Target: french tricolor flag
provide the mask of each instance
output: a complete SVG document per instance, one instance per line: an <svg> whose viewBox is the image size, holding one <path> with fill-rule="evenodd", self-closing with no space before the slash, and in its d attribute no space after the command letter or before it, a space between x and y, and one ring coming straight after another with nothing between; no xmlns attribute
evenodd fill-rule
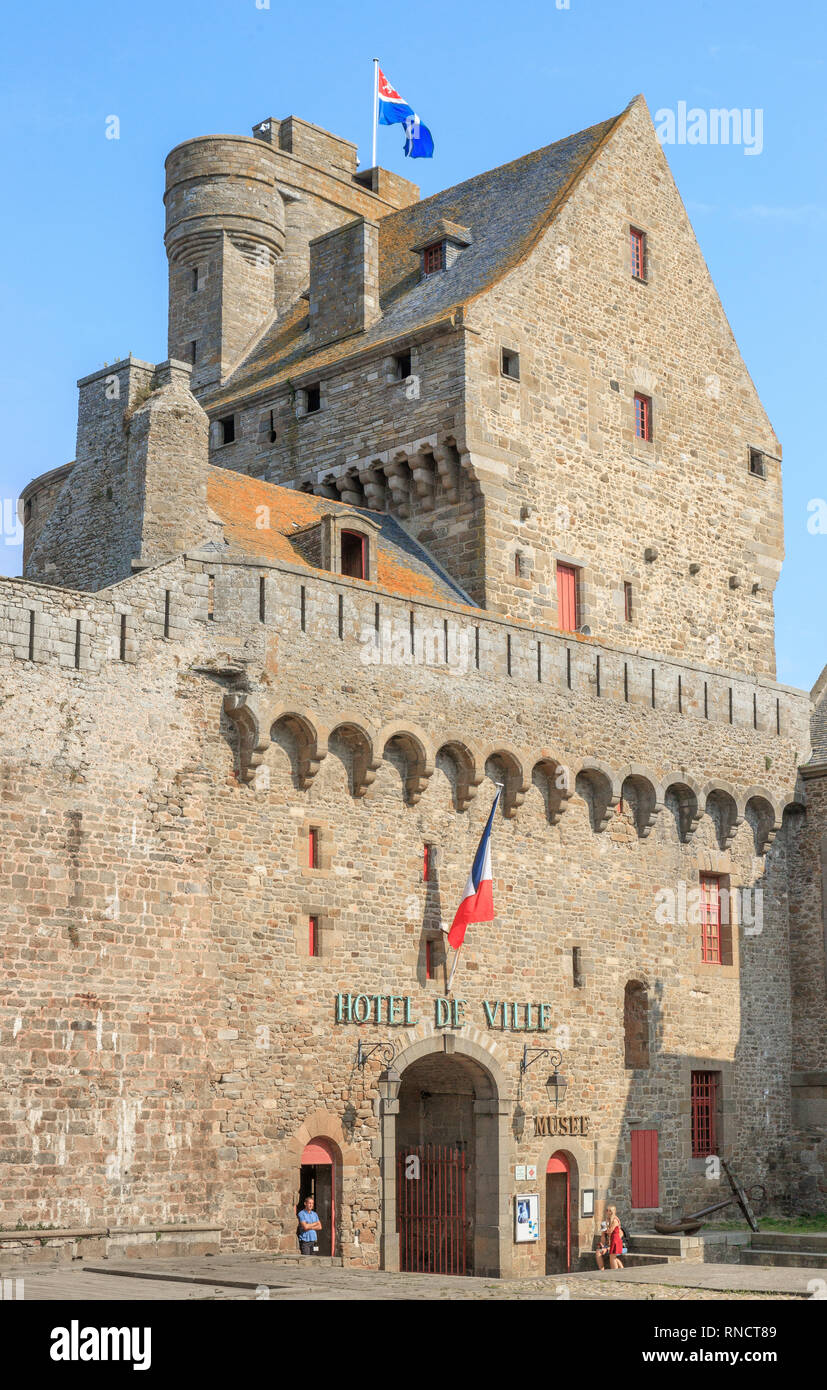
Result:
<svg viewBox="0 0 827 1390"><path fill-rule="evenodd" d="M447 938L450 945L457 951L462 944L469 923L494 921L494 915L491 852L491 836L493 821L501 793L501 788L496 795L479 844L462 900L457 910Z"/></svg>

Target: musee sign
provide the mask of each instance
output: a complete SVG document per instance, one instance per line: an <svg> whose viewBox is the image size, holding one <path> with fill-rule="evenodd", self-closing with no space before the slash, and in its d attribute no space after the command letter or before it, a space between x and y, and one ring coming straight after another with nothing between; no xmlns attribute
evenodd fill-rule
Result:
<svg viewBox="0 0 827 1390"><path fill-rule="evenodd" d="M585 1136L589 1134L591 1121L590 1116L584 1115L570 1116L560 1115L535 1115L535 1136L545 1136L564 1135L575 1136L580 1135Z"/></svg>

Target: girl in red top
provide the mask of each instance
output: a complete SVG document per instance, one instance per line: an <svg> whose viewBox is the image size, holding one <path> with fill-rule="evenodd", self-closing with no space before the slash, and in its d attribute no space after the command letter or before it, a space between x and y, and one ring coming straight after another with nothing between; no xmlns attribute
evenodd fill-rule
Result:
<svg viewBox="0 0 827 1390"><path fill-rule="evenodd" d="M620 1269L624 1267L619 1257L623 1251L623 1244L622 1229L614 1206L608 1206L606 1212L606 1221L607 1225L606 1234L608 1238L610 1269Z"/></svg>

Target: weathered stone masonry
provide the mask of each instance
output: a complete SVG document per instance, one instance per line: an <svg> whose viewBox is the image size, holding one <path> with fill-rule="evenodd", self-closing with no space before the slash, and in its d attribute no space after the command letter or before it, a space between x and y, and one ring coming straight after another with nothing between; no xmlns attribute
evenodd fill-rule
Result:
<svg viewBox="0 0 827 1390"><path fill-rule="evenodd" d="M169 362L127 359L81 380L77 458L24 490L26 578L0 581L0 892L6 948L0 1007L5 1102L0 1120L3 1227L222 1226L225 1244L292 1253L304 1146L323 1141L333 1158L337 1253L349 1262L399 1265L397 1150L435 1141L463 1146L469 1166L469 1267L481 1273L545 1272L546 1164L562 1153L570 1170L571 1264L590 1258L595 1222L579 1215L582 1191L631 1215L633 1131L657 1131L659 1210L708 1204L720 1189L691 1151L690 1074L719 1074L719 1151L781 1209L824 1206L824 932L823 681L811 697L774 681L772 593L782 554L779 447L738 353L640 98L619 117L430 199L383 169L357 173L353 146L294 118L178 146L168 158ZM504 790L494 832L495 922L471 928L449 1000L444 940L497 785ZM689 904L703 872L746 894L723 964L705 963ZM512 1203L526 1165L537 1165L543 1235L539 1245L514 1244ZM522 1048L559 1047L569 1087L564 1108L550 1110L542 1061L521 1073ZM379 1101L380 1056L356 1067L357 1038L395 1043L399 1098ZM561 631L555 566L577 566L583 633ZM647 282L628 276L629 227L647 231ZM634 392L653 398L653 441L633 434ZM362 536L369 577L348 575L343 536ZM444 271L423 275L421 248L449 236ZM502 349L519 356L518 376L503 372ZM763 455L763 476L749 473L749 448Z"/></svg>

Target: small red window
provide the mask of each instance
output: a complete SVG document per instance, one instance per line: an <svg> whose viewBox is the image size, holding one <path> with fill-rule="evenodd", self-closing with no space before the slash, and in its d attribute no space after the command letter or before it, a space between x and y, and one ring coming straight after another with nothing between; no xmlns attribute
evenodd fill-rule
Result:
<svg viewBox="0 0 827 1390"><path fill-rule="evenodd" d="M719 1082L720 1072L692 1071L691 1076L691 1149L693 1157L704 1157L718 1154L717 1118Z"/></svg>
<svg viewBox="0 0 827 1390"><path fill-rule="evenodd" d="M647 441L652 441L652 402L651 398L640 393L635 393L635 432L637 438Z"/></svg>
<svg viewBox="0 0 827 1390"><path fill-rule="evenodd" d="M733 964L733 937L729 906L728 879L723 882L718 875L700 874L700 897L702 962L729 966Z"/></svg>
<svg viewBox="0 0 827 1390"><path fill-rule="evenodd" d="M558 614L558 627L565 631L576 631L579 625L577 573L576 567L558 561L556 568L557 580Z"/></svg>
<svg viewBox="0 0 827 1390"><path fill-rule="evenodd" d="M435 978L434 965L434 944L432 940L427 939L425 945L425 969L426 979L431 979Z"/></svg>
<svg viewBox="0 0 827 1390"><path fill-rule="evenodd" d="M700 875L702 946L702 960L707 963L721 963L721 912L720 881L718 877L709 875Z"/></svg>
<svg viewBox="0 0 827 1390"><path fill-rule="evenodd" d="M442 270L444 267L444 242L437 242L425 248L423 254L423 268L426 275Z"/></svg>
<svg viewBox="0 0 827 1390"><path fill-rule="evenodd" d="M308 866L314 869L319 867L319 833L317 827L310 827L308 833Z"/></svg>
<svg viewBox="0 0 827 1390"><path fill-rule="evenodd" d="M310 916L308 920L308 934L309 954L312 958L320 955L319 945L318 916Z"/></svg>
<svg viewBox="0 0 827 1390"><path fill-rule="evenodd" d="M433 848L431 844L425 843L423 849L423 881L429 881L431 877L433 858Z"/></svg>
<svg viewBox="0 0 827 1390"><path fill-rule="evenodd" d="M631 254L631 273L634 278L642 280L646 278L646 237L644 232L638 229L630 228Z"/></svg>

